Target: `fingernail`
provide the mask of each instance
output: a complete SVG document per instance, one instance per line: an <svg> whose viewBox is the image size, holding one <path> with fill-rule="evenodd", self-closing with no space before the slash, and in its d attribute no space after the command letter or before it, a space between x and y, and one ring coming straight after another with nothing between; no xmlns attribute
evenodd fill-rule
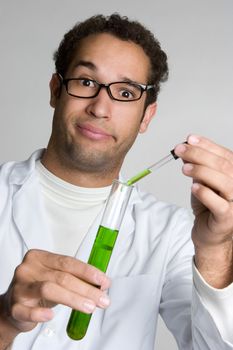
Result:
<svg viewBox="0 0 233 350"><path fill-rule="evenodd" d="M199 137L195 135L192 135L188 137L188 143L195 145L195 144L199 143L200 139Z"/></svg>
<svg viewBox="0 0 233 350"><path fill-rule="evenodd" d="M93 312L95 309L95 305L93 303L86 301L83 303L83 305L86 310L86 311Z"/></svg>
<svg viewBox="0 0 233 350"><path fill-rule="evenodd" d="M189 172L193 169L193 165L188 163L187 163L183 165L183 169L185 172Z"/></svg>
<svg viewBox="0 0 233 350"><path fill-rule="evenodd" d="M198 183L194 183L193 182L192 187L193 192L195 192L199 190L200 186Z"/></svg>
<svg viewBox="0 0 233 350"><path fill-rule="evenodd" d="M41 319L42 323L44 320L44 322L49 321L53 318L53 314L54 315L52 310L50 309L44 309L41 313Z"/></svg>
<svg viewBox="0 0 233 350"><path fill-rule="evenodd" d="M187 149L186 145L182 144L180 144L176 146L175 149L175 153L178 155L183 154L186 150Z"/></svg>
<svg viewBox="0 0 233 350"><path fill-rule="evenodd" d="M100 305L100 306L105 307L109 306L110 302L110 300L108 296L107 295L105 296L100 297L99 301Z"/></svg>

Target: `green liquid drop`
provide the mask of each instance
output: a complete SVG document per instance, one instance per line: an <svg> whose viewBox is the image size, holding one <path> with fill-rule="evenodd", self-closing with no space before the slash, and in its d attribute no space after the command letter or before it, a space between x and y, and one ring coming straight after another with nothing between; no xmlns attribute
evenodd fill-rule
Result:
<svg viewBox="0 0 233 350"><path fill-rule="evenodd" d="M99 228L88 260L88 264L96 267L102 271L106 272L108 265L118 234L118 230L114 230L101 226ZM74 340L81 340L85 336L92 314L87 314L73 309L67 326L67 332L68 336Z"/></svg>

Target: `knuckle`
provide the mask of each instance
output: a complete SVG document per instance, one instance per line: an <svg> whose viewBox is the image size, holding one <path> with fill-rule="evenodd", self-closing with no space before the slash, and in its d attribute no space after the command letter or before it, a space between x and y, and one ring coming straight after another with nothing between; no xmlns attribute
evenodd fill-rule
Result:
<svg viewBox="0 0 233 350"><path fill-rule="evenodd" d="M38 250L36 249L30 249L25 255L23 261L24 262L31 262L31 261L36 259L38 254Z"/></svg>
<svg viewBox="0 0 233 350"><path fill-rule="evenodd" d="M62 286L66 286L70 283L69 282L70 279L68 274L63 272L57 272L55 276L55 279L58 284Z"/></svg>
<svg viewBox="0 0 233 350"><path fill-rule="evenodd" d="M87 264L81 264L80 266L83 276L91 277L92 274L93 276L95 269L93 272L93 267L91 265Z"/></svg>
<svg viewBox="0 0 233 350"><path fill-rule="evenodd" d="M53 284L49 281L44 281L40 283L40 293L41 297L45 299L49 299L49 297L51 293L53 286Z"/></svg>
<svg viewBox="0 0 233 350"><path fill-rule="evenodd" d="M226 204L227 205L223 205L219 206L218 210L219 216L225 218L228 211L228 205Z"/></svg>
<svg viewBox="0 0 233 350"><path fill-rule="evenodd" d="M93 270L95 271L91 271L91 278L93 282L94 283L99 286L101 287L107 284L107 281L108 279L106 275L97 270Z"/></svg>
<svg viewBox="0 0 233 350"><path fill-rule="evenodd" d="M78 272L79 276L83 281L87 281L93 283L93 285L96 281L95 277L97 273L96 270L97 269L89 264L79 261L79 267Z"/></svg>
<svg viewBox="0 0 233 350"><path fill-rule="evenodd" d="M106 274L102 272L98 269L90 265L88 265L84 268L86 269L85 272L86 279L90 281L93 285L106 288L107 287L110 285L110 281Z"/></svg>
<svg viewBox="0 0 233 350"><path fill-rule="evenodd" d="M21 281L25 280L26 276L28 272L28 268L26 264L25 263L21 263L23 264L18 265L15 270L14 277L15 281Z"/></svg>
<svg viewBox="0 0 233 350"><path fill-rule="evenodd" d="M61 256L63 255L59 256L58 257L58 265L62 271L69 271L71 268L72 264L72 260L71 258L67 256Z"/></svg>
<svg viewBox="0 0 233 350"><path fill-rule="evenodd" d="M233 169L232 164L229 162L230 161L224 158L221 158L219 161L219 166L221 171L226 174L231 174L233 173Z"/></svg>

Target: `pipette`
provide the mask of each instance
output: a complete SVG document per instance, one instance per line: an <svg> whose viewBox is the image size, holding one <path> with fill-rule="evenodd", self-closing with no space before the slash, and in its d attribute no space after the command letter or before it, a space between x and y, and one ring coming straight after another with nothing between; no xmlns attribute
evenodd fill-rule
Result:
<svg viewBox="0 0 233 350"><path fill-rule="evenodd" d="M175 160L179 158L175 153L173 148L168 155L161 159L157 162L153 164L147 168L137 174L129 179L126 183L129 186L140 180L151 173L152 172L158 169L166 164L172 160L175 159ZM187 143L186 141L185 143Z"/></svg>

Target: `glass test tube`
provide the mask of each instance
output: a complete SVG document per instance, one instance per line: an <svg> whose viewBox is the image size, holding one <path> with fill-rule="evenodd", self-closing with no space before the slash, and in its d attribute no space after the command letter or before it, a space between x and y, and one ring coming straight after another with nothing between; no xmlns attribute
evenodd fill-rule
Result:
<svg viewBox="0 0 233 350"><path fill-rule="evenodd" d="M88 261L88 263L96 267L102 271L106 272L108 265L118 234L123 217L132 191L133 187L121 182L117 180L114 180L106 205L103 215ZM85 335L92 315L81 312L73 309L67 326L67 335L74 340L81 340Z"/></svg>

